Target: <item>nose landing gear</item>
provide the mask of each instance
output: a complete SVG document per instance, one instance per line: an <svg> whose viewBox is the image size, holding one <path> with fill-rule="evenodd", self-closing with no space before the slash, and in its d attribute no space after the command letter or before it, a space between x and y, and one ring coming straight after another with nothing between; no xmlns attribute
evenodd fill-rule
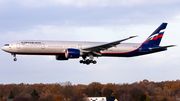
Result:
<svg viewBox="0 0 180 101"><path fill-rule="evenodd" d="M13 55L14 59L12 60L17 61L16 54L12 53L11 55Z"/></svg>
<svg viewBox="0 0 180 101"><path fill-rule="evenodd" d="M15 59L14 57L14 61L17 61L16 57Z"/></svg>

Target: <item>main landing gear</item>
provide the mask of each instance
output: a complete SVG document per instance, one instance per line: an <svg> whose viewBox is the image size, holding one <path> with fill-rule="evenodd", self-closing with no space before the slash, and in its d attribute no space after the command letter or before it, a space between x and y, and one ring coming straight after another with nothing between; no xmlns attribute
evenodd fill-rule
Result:
<svg viewBox="0 0 180 101"><path fill-rule="evenodd" d="M11 55L13 55L14 59L12 60L17 61L16 54L12 53Z"/></svg>
<svg viewBox="0 0 180 101"><path fill-rule="evenodd" d="M86 59L88 60L80 60L80 64L81 63L89 65L91 63L96 64L98 62L96 60L92 60Z"/></svg>
<svg viewBox="0 0 180 101"><path fill-rule="evenodd" d="M96 64L98 62L95 60L93 60L93 56L89 56L90 58L91 59L86 59L86 56L82 56L83 60L80 60L80 64L81 63L88 65L91 63Z"/></svg>

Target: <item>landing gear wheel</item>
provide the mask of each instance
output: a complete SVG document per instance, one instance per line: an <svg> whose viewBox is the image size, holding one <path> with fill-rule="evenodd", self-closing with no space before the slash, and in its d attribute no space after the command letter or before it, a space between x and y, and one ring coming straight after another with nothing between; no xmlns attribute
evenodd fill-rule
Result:
<svg viewBox="0 0 180 101"><path fill-rule="evenodd" d="M90 60L88 58L86 61L87 66L88 65L90 64Z"/></svg>
<svg viewBox="0 0 180 101"><path fill-rule="evenodd" d="M91 58L87 59L86 60L86 56L82 56L83 60L80 60L79 63L88 65L92 63L92 64L96 64L98 62L95 60L93 60L93 55L88 56Z"/></svg>
<svg viewBox="0 0 180 101"><path fill-rule="evenodd" d="M15 59L14 57L14 61L17 61L16 57Z"/></svg>
<svg viewBox="0 0 180 101"><path fill-rule="evenodd" d="M84 61L82 60L80 60L80 63L84 63Z"/></svg>
<svg viewBox="0 0 180 101"><path fill-rule="evenodd" d="M94 64L96 64L98 62L94 60L93 63Z"/></svg>
<svg viewBox="0 0 180 101"><path fill-rule="evenodd" d="M86 61L83 61L83 64L86 64Z"/></svg>

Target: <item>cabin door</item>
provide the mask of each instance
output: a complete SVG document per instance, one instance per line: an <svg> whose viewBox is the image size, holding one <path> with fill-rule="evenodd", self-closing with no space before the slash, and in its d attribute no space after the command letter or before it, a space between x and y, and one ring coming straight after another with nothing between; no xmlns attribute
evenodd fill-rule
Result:
<svg viewBox="0 0 180 101"><path fill-rule="evenodd" d="M41 49L45 49L45 44L43 42L41 45Z"/></svg>
<svg viewBox="0 0 180 101"><path fill-rule="evenodd" d="M82 49L82 45L80 43L78 46L78 49Z"/></svg>
<svg viewBox="0 0 180 101"><path fill-rule="evenodd" d="M17 49L20 49L20 43L17 43L16 46Z"/></svg>

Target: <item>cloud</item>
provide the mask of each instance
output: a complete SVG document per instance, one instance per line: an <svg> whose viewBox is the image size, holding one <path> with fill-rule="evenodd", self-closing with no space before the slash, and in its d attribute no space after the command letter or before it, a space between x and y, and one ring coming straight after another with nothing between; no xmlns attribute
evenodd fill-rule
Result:
<svg viewBox="0 0 180 101"><path fill-rule="evenodd" d="M150 33L156 29L153 29L159 26L145 25L140 25L142 24L134 26L132 25L127 25L121 26L123 25L117 26L80 26L74 26L48 25L37 25L28 29L14 30L5 31L1 32L0 37L2 38L1 41L6 42L8 42L18 40L46 40L73 41L93 41L106 42L110 42L121 39L126 38L133 35L139 35L139 37L129 40L126 41L129 42L134 42L141 43L151 34ZM149 34L143 34L141 33L146 33L147 31ZM143 30L138 30L141 29ZM102 37L105 36L107 37Z"/></svg>
<svg viewBox="0 0 180 101"><path fill-rule="evenodd" d="M179 0L170 0L172 1L166 0L160 0L156 1L148 0L15 0L17 1L11 0L0 0L0 4L17 3L25 7L33 8L40 7L57 6L59 5L70 6L82 7L89 6L103 7L114 6L121 6L128 7L144 5L157 4L166 4L179 3Z"/></svg>
<svg viewBox="0 0 180 101"><path fill-rule="evenodd" d="M142 0L111 0L113 1L107 0L76 0L78 1L72 0L50 0L52 1L46 0L19 0L15 1L11 0L1 0L0 4L2 4L0 11L0 31L11 30L15 30L28 29L35 26L42 25L52 25L71 26L69 27L76 26L94 27L97 26L124 26L128 25L147 24L157 24L171 19L179 13L180 6L178 4L180 3L176 0L172 0L171 2L167 0L163 1L162 0L158 1ZM99 6L102 4L107 6ZM123 5L131 5L129 6L121 6ZM139 6L133 6L137 4ZM80 5L82 6L75 6ZM5 6L5 8L2 7Z"/></svg>

